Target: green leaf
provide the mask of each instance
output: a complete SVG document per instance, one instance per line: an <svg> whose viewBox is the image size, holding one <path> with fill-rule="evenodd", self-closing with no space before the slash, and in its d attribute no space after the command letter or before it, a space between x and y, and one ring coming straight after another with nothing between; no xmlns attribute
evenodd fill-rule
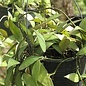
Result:
<svg viewBox="0 0 86 86"><path fill-rule="evenodd" d="M59 42L59 47L62 52L63 52L68 48L70 41L66 36L61 40L60 44Z"/></svg>
<svg viewBox="0 0 86 86"><path fill-rule="evenodd" d="M79 26L84 30L86 31L86 18L84 18L81 22Z"/></svg>
<svg viewBox="0 0 86 86"><path fill-rule="evenodd" d="M83 0L83 1L86 6L86 0Z"/></svg>
<svg viewBox="0 0 86 86"><path fill-rule="evenodd" d="M38 77L40 72L40 68L41 64L39 60L38 61L37 60L33 66L32 71L32 76L36 83L37 83Z"/></svg>
<svg viewBox="0 0 86 86"><path fill-rule="evenodd" d="M42 14L36 13L34 13L36 16L37 17L42 21L44 21L44 18L40 15Z"/></svg>
<svg viewBox="0 0 86 86"><path fill-rule="evenodd" d="M24 14L24 12L21 7L20 9L16 4L15 6L16 8L20 14Z"/></svg>
<svg viewBox="0 0 86 86"><path fill-rule="evenodd" d="M86 47L82 47L84 48L81 48L79 52L78 51L77 55L85 55L86 53Z"/></svg>
<svg viewBox="0 0 86 86"><path fill-rule="evenodd" d="M55 14L51 16L47 19L46 23L54 19L55 19L60 16L60 15L56 13L57 14Z"/></svg>
<svg viewBox="0 0 86 86"><path fill-rule="evenodd" d="M69 74L65 76L64 77L76 83L79 82L79 78L78 74L74 73L70 73L72 74Z"/></svg>
<svg viewBox="0 0 86 86"><path fill-rule="evenodd" d="M47 41L59 39L58 38L54 33L50 33L48 34L44 34L44 39Z"/></svg>
<svg viewBox="0 0 86 86"><path fill-rule="evenodd" d="M77 51L79 51L79 48L74 41L70 41L69 47Z"/></svg>
<svg viewBox="0 0 86 86"><path fill-rule="evenodd" d="M9 67L14 66L18 64L19 64L19 62L11 58L10 58L8 62L8 64L7 68L11 68Z"/></svg>
<svg viewBox="0 0 86 86"><path fill-rule="evenodd" d="M20 23L22 29L28 36L32 44L33 44L33 31L32 33L31 29L28 29L27 31L27 29L24 25Z"/></svg>
<svg viewBox="0 0 86 86"><path fill-rule="evenodd" d="M80 76L83 78L86 78L86 74L84 74Z"/></svg>
<svg viewBox="0 0 86 86"><path fill-rule="evenodd" d="M15 68L11 67L7 70L7 74L5 80L5 86L11 86L11 81L13 77L13 69Z"/></svg>
<svg viewBox="0 0 86 86"><path fill-rule="evenodd" d="M53 47L55 50L61 54L62 54L62 53L58 45L59 44L54 44Z"/></svg>
<svg viewBox="0 0 86 86"><path fill-rule="evenodd" d="M0 34L1 34L5 37L9 36L8 35L7 32L3 29L0 28Z"/></svg>
<svg viewBox="0 0 86 86"><path fill-rule="evenodd" d="M28 0L28 4L30 4L34 2L34 0ZM27 0L26 0L26 4L27 2Z"/></svg>
<svg viewBox="0 0 86 86"><path fill-rule="evenodd" d="M44 53L46 50L46 45L45 40L41 33L37 32L39 31L34 30L37 36L39 43L40 46Z"/></svg>
<svg viewBox="0 0 86 86"><path fill-rule="evenodd" d="M47 49L55 43L51 41L52 42L46 42L46 47Z"/></svg>
<svg viewBox="0 0 86 86"><path fill-rule="evenodd" d="M21 58L21 55L27 46L29 44L24 41L26 40L22 40L19 44L16 52L18 55L17 54L18 57L16 58Z"/></svg>
<svg viewBox="0 0 86 86"><path fill-rule="evenodd" d="M4 86L4 79L0 78L0 86Z"/></svg>
<svg viewBox="0 0 86 86"><path fill-rule="evenodd" d="M34 80L31 75L30 75L26 73L24 73L23 76L24 83L28 86L36 86L36 84Z"/></svg>
<svg viewBox="0 0 86 86"><path fill-rule="evenodd" d="M44 58L42 56L38 57L40 56L29 56L31 57L27 57L22 63L19 68L19 70L22 70L29 66L39 59Z"/></svg>
<svg viewBox="0 0 86 86"><path fill-rule="evenodd" d="M23 36L20 29L10 20L9 21L10 29L14 36L17 40L17 41L21 42L19 41L22 41Z"/></svg>
<svg viewBox="0 0 86 86"><path fill-rule="evenodd" d="M21 75L20 71L17 71L17 73L15 77L15 82L16 86L22 86L22 82Z"/></svg>
<svg viewBox="0 0 86 86"><path fill-rule="evenodd" d="M42 84L44 86L54 86L52 81L48 73L47 72L47 71L41 62L40 73L38 78L38 82Z"/></svg>

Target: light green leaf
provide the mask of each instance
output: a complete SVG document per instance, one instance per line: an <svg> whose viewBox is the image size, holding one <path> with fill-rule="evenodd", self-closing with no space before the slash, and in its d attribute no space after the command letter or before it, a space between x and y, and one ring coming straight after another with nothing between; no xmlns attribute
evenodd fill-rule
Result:
<svg viewBox="0 0 86 86"><path fill-rule="evenodd" d="M38 82L42 84L44 86L54 86L52 81L48 73L47 72L47 71L41 62L40 73L38 78Z"/></svg>
<svg viewBox="0 0 86 86"><path fill-rule="evenodd" d="M59 39L58 38L54 33L50 33L48 34L44 34L44 39L47 41Z"/></svg>
<svg viewBox="0 0 86 86"><path fill-rule="evenodd" d="M16 8L20 14L24 14L25 12L21 9L23 8L19 8L16 4L15 6Z"/></svg>
<svg viewBox="0 0 86 86"><path fill-rule="evenodd" d="M10 29L14 36L19 42L22 41L23 36L21 32L20 28L18 28L10 19L9 21Z"/></svg>
<svg viewBox="0 0 86 86"><path fill-rule="evenodd" d="M72 74L69 74L65 76L64 77L76 83L79 82L79 78L78 74L74 73L70 73Z"/></svg>
<svg viewBox="0 0 86 86"><path fill-rule="evenodd" d="M8 34L5 30L0 28L0 34L1 34L5 37L9 36L8 35Z"/></svg>
<svg viewBox="0 0 86 86"><path fill-rule="evenodd" d="M36 86L36 84L34 80L31 75L30 75L26 73L23 74L24 83L28 86Z"/></svg>
<svg viewBox="0 0 86 86"><path fill-rule="evenodd" d="M0 78L0 85L3 86L4 86L4 79Z"/></svg>
<svg viewBox="0 0 86 86"><path fill-rule="evenodd" d="M9 67L14 66L18 64L19 64L19 62L11 58L10 58L8 62L8 64L7 68L11 68Z"/></svg>
<svg viewBox="0 0 86 86"><path fill-rule="evenodd" d="M50 21L59 17L60 15L56 13L57 14L55 14L51 16L47 19L46 23Z"/></svg>
<svg viewBox="0 0 86 86"><path fill-rule="evenodd" d="M36 13L34 13L36 16L37 17L42 21L44 21L44 18L40 15L42 14Z"/></svg>
<svg viewBox="0 0 86 86"><path fill-rule="evenodd" d="M59 44L59 47L62 52L64 52L67 48L69 46L70 40L65 36L61 41Z"/></svg>
<svg viewBox="0 0 86 86"><path fill-rule="evenodd" d="M28 4L30 4L34 2L34 0L28 0ZM27 2L27 0L26 0L26 4Z"/></svg>
<svg viewBox="0 0 86 86"><path fill-rule="evenodd" d="M78 51L77 55L85 55L86 53L86 47L82 47L84 48L81 48L79 52Z"/></svg>
<svg viewBox="0 0 86 86"><path fill-rule="evenodd" d="M86 78L86 74L84 74L80 76L83 78Z"/></svg>
<svg viewBox="0 0 86 86"><path fill-rule="evenodd" d="M20 66L19 69L20 70L22 70L29 66L39 59L44 58L42 56L38 57L40 56L29 56L31 57L27 57Z"/></svg>
<svg viewBox="0 0 86 86"><path fill-rule="evenodd" d="M45 40L41 33L37 32L39 31L34 30L37 36L39 43L40 46L44 53L46 50L46 45Z"/></svg>

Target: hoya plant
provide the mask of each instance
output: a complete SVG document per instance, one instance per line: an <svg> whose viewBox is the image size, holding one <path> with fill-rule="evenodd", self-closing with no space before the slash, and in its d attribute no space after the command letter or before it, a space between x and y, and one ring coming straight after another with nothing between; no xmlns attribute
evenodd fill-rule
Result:
<svg viewBox="0 0 86 86"><path fill-rule="evenodd" d="M16 9L13 13L15 14L9 13L7 22L6 20L5 22L5 26L11 31L12 35L9 37L5 39L5 40L9 46L9 50L3 55L3 61L6 61L7 64L6 77L4 81L3 85L8 86L54 86L50 76L53 75L48 73L43 64L42 61L46 59L61 59L64 61L68 59L75 58L79 57L77 56L82 56L86 54L85 48L86 48L85 43L86 39L85 38L85 32L86 34L85 27L85 19L83 19L79 26L77 26L70 20L64 12L64 14L69 20L74 27L70 26L71 25L67 22L69 21L60 21L58 17L60 16L57 11L62 11L58 9L56 9L49 7L46 6L46 2L42 3L43 1L31 5L34 6L35 6L35 11L34 9L28 9L27 5L26 4L26 8L29 10L26 10L18 5L16 4L14 4L14 8ZM73 73L72 75L73 77L78 73ZM75 81L71 78L69 78L69 79ZM10 40L8 43L7 39ZM77 82L79 81L78 79Z"/></svg>

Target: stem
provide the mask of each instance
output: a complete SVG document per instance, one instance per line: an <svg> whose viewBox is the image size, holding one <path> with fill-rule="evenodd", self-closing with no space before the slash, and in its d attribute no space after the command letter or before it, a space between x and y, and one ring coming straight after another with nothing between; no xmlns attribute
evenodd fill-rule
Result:
<svg viewBox="0 0 86 86"><path fill-rule="evenodd" d="M63 60L57 65L57 66L54 72L51 74L49 75L53 75L52 79L56 73L57 72L59 67L60 67L61 64L70 59L71 58L67 58ZM73 57L72 59L74 59Z"/></svg>
<svg viewBox="0 0 86 86"><path fill-rule="evenodd" d="M82 19L83 19L83 17L79 6L76 0L73 0L77 8Z"/></svg>

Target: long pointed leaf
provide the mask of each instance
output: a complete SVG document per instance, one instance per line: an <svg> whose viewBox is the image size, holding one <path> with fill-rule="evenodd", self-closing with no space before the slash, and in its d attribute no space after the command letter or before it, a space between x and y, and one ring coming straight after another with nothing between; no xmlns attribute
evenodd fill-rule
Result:
<svg viewBox="0 0 86 86"><path fill-rule="evenodd" d="M29 66L39 59L44 57L40 56L41 57L36 56L31 56L27 58L26 58L21 65L20 64L19 70L22 70Z"/></svg>
<svg viewBox="0 0 86 86"><path fill-rule="evenodd" d="M10 20L9 21L10 29L12 33L17 40L18 41L20 42L22 40L23 36L20 29Z"/></svg>
<svg viewBox="0 0 86 86"><path fill-rule="evenodd" d="M44 37L40 34L42 33L37 32L39 31L34 30L37 36L40 46L44 53L46 50L46 45Z"/></svg>

